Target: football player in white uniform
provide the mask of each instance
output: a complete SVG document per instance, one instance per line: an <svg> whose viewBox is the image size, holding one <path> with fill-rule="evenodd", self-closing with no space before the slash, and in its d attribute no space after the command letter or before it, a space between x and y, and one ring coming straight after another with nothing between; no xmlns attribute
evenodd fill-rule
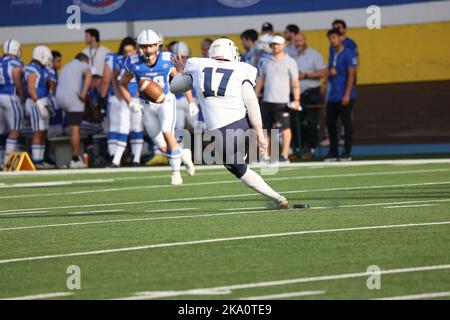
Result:
<svg viewBox="0 0 450 320"><path fill-rule="evenodd" d="M8 154L17 150L17 143L22 125L22 121L24 116L24 107L25 97L24 88L22 80L23 72L23 64L20 59L21 53L21 46L19 42L15 40L7 40L3 46L3 56L0 60L0 134L4 135L8 134L7 139L2 144L4 148L0 155L0 165L4 160L6 164Z"/></svg>
<svg viewBox="0 0 450 320"><path fill-rule="evenodd" d="M252 127L255 131L260 152L266 149L268 145L263 133L259 103L253 88L256 84L257 74L257 69L250 65L240 61L238 50L232 40L222 38L213 42L209 50L209 58L190 58L186 64L180 56L174 57L173 62L177 69L178 73L171 83L171 92L176 93L183 92L193 88L197 93L208 130L222 133L223 139L222 143L225 167L246 185L276 203L280 209L288 209L289 205L287 199L275 191L264 181L262 177L248 167L243 159L247 156L241 152L242 148L237 141L236 133L242 130L246 131ZM231 131L235 133L232 141L226 141L227 133ZM233 154L226 153L229 149L233 150Z"/></svg>
<svg viewBox="0 0 450 320"><path fill-rule="evenodd" d="M181 185L183 182L180 171L181 161L185 164L188 174L192 176L195 172L195 168L192 160L192 155L189 149L182 150L177 142L174 132L176 119L176 115L175 96L169 92L169 78L176 76L176 71L172 64L170 52L159 51L161 40L160 36L153 30L144 30L138 36L136 41L138 45L140 54L129 56L125 62L126 73L121 77L120 90L124 99L130 108L132 112L143 112L143 116L144 126L149 135L158 146L161 151L166 153L173 171L171 179L172 185ZM157 83L164 91L165 97L165 101L159 104L150 102L141 93L141 99L133 99L129 91L128 84L134 77L139 84L142 79L148 79Z"/></svg>

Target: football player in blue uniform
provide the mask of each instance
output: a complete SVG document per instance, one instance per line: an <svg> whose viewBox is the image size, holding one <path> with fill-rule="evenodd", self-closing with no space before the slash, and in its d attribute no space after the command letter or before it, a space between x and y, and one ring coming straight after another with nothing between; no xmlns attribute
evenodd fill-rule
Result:
<svg viewBox="0 0 450 320"><path fill-rule="evenodd" d="M143 116L144 126L150 136L162 152L166 153L173 171L171 179L172 185L181 185L183 182L180 171L181 163L183 161L187 169L189 175L195 174L195 168L190 153L184 153L180 147L175 137L174 131L176 122L176 111L175 96L170 92L169 83L169 78L176 76L176 70L173 66L171 61L172 55L170 52L159 51L161 40L157 32L150 30L144 30L138 35L137 40L140 54L129 56L125 62L125 67L126 71L121 80L120 84L120 88L122 95L132 112L138 112L143 111ZM138 84L143 80L151 80L160 85L165 94L165 101L161 103L153 103L149 101L142 95L140 100L134 99L128 90L128 85L134 77Z"/></svg>
<svg viewBox="0 0 450 320"><path fill-rule="evenodd" d="M16 151L24 114L23 107L25 100L24 88L22 80L23 64L20 59L21 53L21 46L19 42L15 40L7 40L3 46L3 56L0 60L0 111L3 121L0 120L0 132L4 134L9 133L5 141L4 152L0 158L0 164L4 161L6 164L8 154L12 152Z"/></svg>
<svg viewBox="0 0 450 320"><path fill-rule="evenodd" d="M142 116L142 112L131 112L126 102L122 99L119 115L119 126L116 149L113 161L112 162L113 167L119 167L121 162L122 157L127 145L128 137L129 135L130 137L131 150L133 157L132 161L135 166L139 165L143 147L144 139ZM127 57L137 54L137 46L135 40L128 36L127 38L123 39L120 48L121 55L117 57L118 63L113 75L113 81L116 82L115 87L117 86L126 70L124 63ZM139 89L135 78L133 78L128 85L128 90L133 99L139 99Z"/></svg>
<svg viewBox="0 0 450 320"><path fill-rule="evenodd" d="M26 107L26 111L31 120L32 130L32 159L38 169L45 169L44 157L45 149L45 140L49 124L49 100L48 102L49 90L55 85L50 80L49 68L52 64L52 54L49 48L45 46L38 46L33 50L32 61L25 67L25 79Z"/></svg>

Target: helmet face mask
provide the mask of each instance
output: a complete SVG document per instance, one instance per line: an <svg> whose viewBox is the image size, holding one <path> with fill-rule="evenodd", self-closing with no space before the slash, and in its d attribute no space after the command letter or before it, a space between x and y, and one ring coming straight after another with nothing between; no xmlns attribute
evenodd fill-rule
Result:
<svg viewBox="0 0 450 320"><path fill-rule="evenodd" d="M151 61L152 59L156 58L159 52L159 47L161 43L161 39L159 35L154 30L148 29L140 32L136 40L139 50L140 55L147 61Z"/></svg>
<svg viewBox="0 0 450 320"><path fill-rule="evenodd" d="M208 53L209 58L220 60L235 61L240 62L240 56L238 49L232 40L225 38L221 38L216 40L212 43Z"/></svg>

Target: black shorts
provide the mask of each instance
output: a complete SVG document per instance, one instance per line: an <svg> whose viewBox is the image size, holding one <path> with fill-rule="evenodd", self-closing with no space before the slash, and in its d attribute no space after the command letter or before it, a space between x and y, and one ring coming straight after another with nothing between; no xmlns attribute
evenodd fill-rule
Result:
<svg viewBox="0 0 450 320"><path fill-rule="evenodd" d="M287 106L287 104L282 104L263 102L261 105L261 112L263 124L264 129L270 130L271 129L277 129L284 130L290 128L290 110Z"/></svg>
<svg viewBox="0 0 450 320"><path fill-rule="evenodd" d="M69 126L80 126L84 116L84 112L68 112L67 115Z"/></svg>

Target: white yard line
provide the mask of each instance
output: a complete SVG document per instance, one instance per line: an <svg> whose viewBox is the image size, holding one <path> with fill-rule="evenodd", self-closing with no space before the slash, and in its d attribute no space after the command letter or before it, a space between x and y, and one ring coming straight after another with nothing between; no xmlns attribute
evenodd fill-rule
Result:
<svg viewBox="0 0 450 320"><path fill-rule="evenodd" d="M401 205L406 204L421 203L442 202L450 202L450 199L431 199L429 200L405 201L400 202L382 203L363 204L351 205L342 205L338 206L322 207L313 207L309 210L318 210L337 209L351 208L364 207L378 206L391 205Z"/></svg>
<svg viewBox="0 0 450 320"><path fill-rule="evenodd" d="M411 300L430 299L435 298L448 297L450 296L450 292L435 292L433 293L425 293L412 295L398 296L381 298L373 299L374 300Z"/></svg>
<svg viewBox="0 0 450 320"><path fill-rule="evenodd" d="M350 167L376 165L412 165L435 164L445 164L450 163L450 159L417 159L415 160L386 160L341 162L331 163L318 162L312 163L293 163L280 165L281 168L288 167L308 168L325 167ZM170 167L151 167L129 168L123 168L109 169L105 168L97 169L73 170L46 170L31 172L24 171L20 172L2 172L0 175L9 176L34 175L56 175L75 174L73 175L84 174L111 173L125 173L158 172L169 172L171 171ZM197 167L197 171L210 170L223 170L223 166L219 165L208 166L202 165ZM261 166L251 166L257 168Z"/></svg>
<svg viewBox="0 0 450 320"><path fill-rule="evenodd" d="M114 179L92 179L90 180L76 180L62 181L40 182L24 183L8 184L0 185L0 189L6 189L25 188L48 187L63 186L83 184L104 183L110 183L114 182Z"/></svg>
<svg viewBox="0 0 450 320"><path fill-rule="evenodd" d="M69 292L61 292L59 293L54 293L42 294L26 296L21 297L9 298L0 298L0 300L39 300L55 298L71 296L75 293Z"/></svg>
<svg viewBox="0 0 450 320"><path fill-rule="evenodd" d="M11 212L4 212L0 214L0 216L14 216L18 215L35 214L41 214L50 212L48 211L40 211L32 210L34 211L29 211Z"/></svg>
<svg viewBox="0 0 450 320"><path fill-rule="evenodd" d="M8 210L0 210L0 215L5 212L16 212L40 210L57 210L66 209L89 208L102 207L115 206L119 205L122 206L153 203L163 203L177 201L183 201L181 202L203 200L232 198L249 197L257 195L256 193L245 193L243 194L219 195L212 196L198 197L185 198L152 200L134 201L109 203L97 204L79 205L38 208L27 208ZM317 189L303 190L281 191L282 194L290 194L301 193L320 192L339 191L362 190L382 189L389 188L403 188L424 186L445 185L450 184L450 181L444 181L442 182L433 182L413 183L389 185L373 186L351 187L335 188ZM321 209L327 208L334 208L332 207L321 207Z"/></svg>
<svg viewBox="0 0 450 320"><path fill-rule="evenodd" d="M84 256L136 251L162 248L166 248L204 244L218 243L234 241L248 240L294 236L298 236L312 234L333 233L357 231L392 229L400 228L423 227L429 226L450 225L450 221L444 221L440 222L419 223L409 224L385 225L374 226L342 228L300 231L280 233L252 235L246 236L198 240L179 242L153 244L138 246L121 248L90 251L71 253L40 256L17 258L0 260L0 264L7 264L19 262L44 260L69 257Z"/></svg>
<svg viewBox="0 0 450 320"><path fill-rule="evenodd" d="M383 208L385 209L389 209L406 208L412 208L423 207L427 207L436 206L436 204L424 204L422 205L411 205L395 206L388 206Z"/></svg>
<svg viewBox="0 0 450 320"><path fill-rule="evenodd" d="M48 228L69 227L91 225L108 224L121 223L136 222L160 220L183 219L208 218L246 214L261 214L266 213L283 214L293 211L279 211L274 209L262 210L267 208L263 207L251 207L249 208L227 209L223 209L219 210L227 213L200 214L176 216L169 216L142 218L121 219L115 220L108 220L94 221L70 223L40 225L24 226L0 228L0 232ZM391 203L373 203L369 204L353 205L334 207L314 207L310 210L323 210L362 207L367 207L388 205L395 204L402 204L406 202L395 202ZM144 212L151 213L166 212L170 211L174 212L178 211L201 210L198 208L185 208L183 209L173 209L149 210ZM434 199L432 200L422 200L416 202L450 202L450 199ZM298 211L307 214L308 211ZM246 210L244 211L235 211L237 210ZM98 211L102 213L106 211ZM411 201L407 203L414 202L415 201Z"/></svg>
<svg viewBox="0 0 450 320"><path fill-rule="evenodd" d="M179 208L177 209L165 209L149 210L143 211L146 213L154 213L165 212L169 212L186 211L199 210L199 208Z"/></svg>
<svg viewBox="0 0 450 320"><path fill-rule="evenodd" d="M264 179L268 182L292 180L325 179L338 178L360 177L386 175L391 175L414 174L425 173L450 172L450 169L430 169L428 170L393 171L390 171L342 174L307 176L288 177L268 178ZM10 196L1 196L0 199L30 198L35 197L45 197L69 195L82 195L96 193L121 192L126 191L151 189L172 188L174 187L168 184L161 185L151 185L103 189L87 190L69 192L49 193L9 195ZM218 181L191 183L186 183L179 187L189 187L213 185L219 185L241 183L237 178L232 180Z"/></svg>
<svg viewBox="0 0 450 320"><path fill-rule="evenodd" d="M286 293L270 295L262 296L255 296L251 297L241 298L238 300L271 300L282 299L300 297L310 296L321 295L326 293L326 291L305 291L301 292L298 292Z"/></svg>
<svg viewBox="0 0 450 320"><path fill-rule="evenodd" d="M71 215L85 215L89 214L106 213L111 213L124 212L124 210L103 210L99 211L87 211L73 212L69 212L66 214Z"/></svg>
<svg viewBox="0 0 450 320"><path fill-rule="evenodd" d="M132 296L116 299L117 300L141 300L158 298L187 296L198 295L202 295L206 296L211 295L225 295L230 294L235 290L249 289L269 287L289 285L315 282L339 280L366 277L372 276L371 274L366 272L360 272L356 273L352 273L333 275L328 275L289 279L241 284L237 284L225 286L206 288L191 289L183 291L170 291L148 292L137 292ZM446 270L450 269L450 264L443 265L437 265L416 267L396 269L384 270L379 271L381 275L389 275L419 272Z"/></svg>

